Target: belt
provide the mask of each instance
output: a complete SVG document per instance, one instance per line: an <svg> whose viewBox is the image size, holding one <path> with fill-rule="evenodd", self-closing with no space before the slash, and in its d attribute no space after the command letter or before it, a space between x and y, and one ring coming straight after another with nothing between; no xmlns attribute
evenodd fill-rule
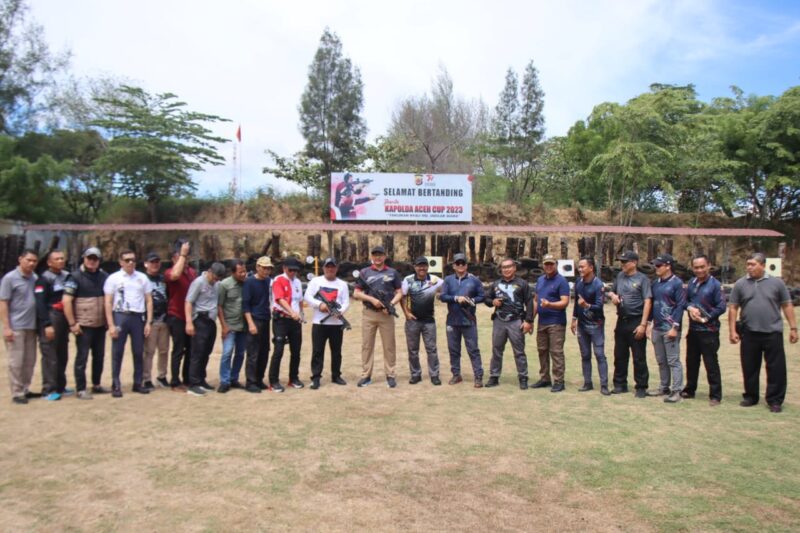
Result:
<svg viewBox="0 0 800 533"><path fill-rule="evenodd" d="M620 315L618 319L626 321L633 320L641 320L642 316L641 314L639 315Z"/></svg>
<svg viewBox="0 0 800 533"><path fill-rule="evenodd" d="M214 318L212 316L212 312L207 311L205 312L198 312L196 317L195 319L203 318L214 322Z"/></svg>
<svg viewBox="0 0 800 533"><path fill-rule="evenodd" d="M116 310L112 312L114 313L128 315L142 315L146 314L144 312L126 311L118 311Z"/></svg>

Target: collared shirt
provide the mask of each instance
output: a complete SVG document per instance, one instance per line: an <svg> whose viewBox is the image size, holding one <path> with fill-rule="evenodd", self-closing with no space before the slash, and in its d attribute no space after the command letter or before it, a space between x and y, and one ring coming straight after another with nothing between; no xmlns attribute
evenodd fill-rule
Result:
<svg viewBox="0 0 800 533"><path fill-rule="evenodd" d="M323 319L325 319L324 325L341 325L342 321L337 318L329 318L329 313L320 311L320 306L323 302L318 299L317 295L326 302L337 302L340 307L340 313L344 314L349 307L349 290L347 284L343 281L337 278L331 281L327 279L323 274L314 278L309 282L304 296L304 300L308 305L314 309L312 324L321 324Z"/></svg>
<svg viewBox="0 0 800 533"><path fill-rule="evenodd" d="M482 284L478 278L472 274L466 273L464 277L459 278L456 274L452 274L445 277L440 300L448 305L448 312L446 324L450 326L472 326L476 325L476 308L469 306L465 307L455 301L456 296L465 296L473 299L476 305L485 301L485 294Z"/></svg>
<svg viewBox="0 0 800 533"><path fill-rule="evenodd" d="M242 303L243 286L243 282L239 282L235 277L231 275L217 284L218 300L218 305L222 312L226 323L230 330L237 332L244 331L244 323Z"/></svg>
<svg viewBox="0 0 800 533"><path fill-rule="evenodd" d="M539 326L559 324L566 325L566 308L562 309L543 308L541 304L543 299L545 299L552 303L558 303L564 295L569 297L570 293L570 288L568 283L564 277L558 273L551 277L545 275L541 275L537 278L536 289L536 295L538 307Z"/></svg>
<svg viewBox="0 0 800 533"><path fill-rule="evenodd" d="M593 280L587 283L581 276L575 284L575 301L573 311L573 318L577 318L579 326L601 326L604 322L604 285L597 276L593 276ZM578 304L578 299L579 295L589 306L587 309Z"/></svg>
<svg viewBox="0 0 800 533"><path fill-rule="evenodd" d="M739 306L741 310L741 319L744 323L747 330L755 332L768 333L783 332L783 323L781 315L781 306L792 301L789 293L782 279L765 274L762 278L756 279L747 276L739 279L734 285L730 298L730 303Z"/></svg>
<svg viewBox="0 0 800 533"><path fill-rule="evenodd" d="M665 279L658 278L652 285L653 304L651 314L654 329L660 331L668 331L674 327L680 329L684 310L686 306L686 292L684 289L682 281L676 276L673 273L669 278Z"/></svg>
<svg viewBox="0 0 800 533"><path fill-rule="evenodd" d="M401 289L402 293L406 299L406 306L415 317L417 321L429 323L435 320L435 311L434 307L436 294L441 288L444 282L440 277L428 273L424 279L419 279L415 273L404 278L401 284Z"/></svg>
<svg viewBox="0 0 800 533"><path fill-rule="evenodd" d="M243 313L250 313L253 319L265 321L270 319L271 315L270 308L271 304L270 300L272 279L269 276L262 280L255 276L251 276L245 279L242 292L242 309Z"/></svg>
<svg viewBox="0 0 800 533"><path fill-rule="evenodd" d="M202 273L190 284L186 297L186 302L192 303L192 320L196 319L202 314L215 321L217 317L218 296L215 284L209 283L207 273Z"/></svg>
<svg viewBox="0 0 800 533"><path fill-rule="evenodd" d="M615 293L621 299L620 303L617 307L617 312L620 317L633 317L643 315L645 300L652 299L652 293L650 279L642 273L638 271L629 276L622 272L620 272L614 282L611 292Z"/></svg>
<svg viewBox="0 0 800 533"><path fill-rule="evenodd" d="M279 299L285 299L290 305L292 310L296 313L300 314L300 303L303 297L302 290L302 285L297 276L292 280L285 274L281 274L275 278L272 284L272 309L273 317L280 316L288 316L284 308L278 302Z"/></svg>
<svg viewBox="0 0 800 533"><path fill-rule="evenodd" d="M534 294L528 282L516 276L510 280L506 280L502 278L496 280L492 283L486 296L485 304L490 307L494 306L493 300L501 298L502 302L500 307L496 309L493 317L502 321L509 321L522 320L533 323L533 300Z"/></svg>
<svg viewBox="0 0 800 533"><path fill-rule="evenodd" d="M166 279L168 294L168 309L167 314L183 321L186 320L184 306L188 290L191 284L197 277L197 271L188 265L185 265L181 276L176 280L171 280L172 268L166 270L164 274Z"/></svg>
<svg viewBox="0 0 800 533"><path fill-rule="evenodd" d="M124 270L120 270L108 276L104 285L104 293L107 295L113 295L112 308L113 312L127 312L146 313L145 295L152 293L152 286L146 274L135 270L129 275Z"/></svg>
<svg viewBox="0 0 800 533"><path fill-rule="evenodd" d="M18 267L6 274L0 281L0 300L7 301L10 326L14 330L35 330L37 326L36 305L34 290L38 276L34 273L26 277Z"/></svg>
<svg viewBox="0 0 800 533"><path fill-rule="evenodd" d="M708 276L707 280L700 282L696 277L691 279L688 285L687 298L687 309L691 307L697 308L703 317L707 319L706 323L697 322L693 320L689 319L689 327L690 331L702 332L719 332L720 326L719 317L726 312L726 303L724 295L722 294L720 282L712 276Z"/></svg>
<svg viewBox="0 0 800 533"><path fill-rule="evenodd" d="M399 273L394 269L389 267L384 264L381 269L377 269L372 265L361 270L358 278L356 281L356 287L367 294L377 298L379 293L383 293L388 301L394 298L396 291L402 287L402 282ZM378 310L369 302L364 301L363 304L365 308L373 310Z"/></svg>

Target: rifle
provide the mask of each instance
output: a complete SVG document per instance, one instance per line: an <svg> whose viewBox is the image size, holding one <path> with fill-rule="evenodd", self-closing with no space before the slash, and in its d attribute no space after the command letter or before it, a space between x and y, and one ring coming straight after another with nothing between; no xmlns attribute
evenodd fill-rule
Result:
<svg viewBox="0 0 800 533"><path fill-rule="evenodd" d="M329 310L328 315L319 322L322 323L333 317L342 321L341 329L350 330L352 329L351 325L343 315L341 312L341 306L337 300L329 301L326 299L318 292L314 297L318 301L325 303Z"/></svg>
<svg viewBox="0 0 800 533"><path fill-rule="evenodd" d="M376 290L373 294L383 305L386 309L389 315L400 318L397 313L395 305L391 303L392 297L386 291L382 290Z"/></svg>

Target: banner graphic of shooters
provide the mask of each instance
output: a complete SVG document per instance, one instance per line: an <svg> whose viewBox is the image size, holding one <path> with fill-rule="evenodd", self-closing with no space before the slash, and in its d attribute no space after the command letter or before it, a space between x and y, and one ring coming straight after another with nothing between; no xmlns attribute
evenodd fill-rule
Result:
<svg viewBox="0 0 800 533"><path fill-rule="evenodd" d="M464 174L360 173L331 173L331 199L330 212L332 221L353 220L388 221L429 221L472 222L472 188L473 176Z"/></svg>

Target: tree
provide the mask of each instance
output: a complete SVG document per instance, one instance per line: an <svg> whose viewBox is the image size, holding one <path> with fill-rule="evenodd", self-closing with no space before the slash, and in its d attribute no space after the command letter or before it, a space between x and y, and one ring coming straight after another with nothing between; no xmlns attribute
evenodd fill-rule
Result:
<svg viewBox="0 0 800 533"><path fill-rule="evenodd" d="M121 86L116 96L111 98L98 98L96 102L109 108L108 118L94 120L91 124L109 132L111 139L107 149L98 162L98 168L113 175L116 189L125 196L146 199L152 222L156 222L156 206L162 198L170 196L184 196L192 193L197 188L189 172L201 171L206 164L221 165L225 160L217 151L216 144L228 142L225 138L215 137L203 124L229 121L218 116L185 110L186 103L179 100L175 94L167 93L151 95L139 87Z"/></svg>

